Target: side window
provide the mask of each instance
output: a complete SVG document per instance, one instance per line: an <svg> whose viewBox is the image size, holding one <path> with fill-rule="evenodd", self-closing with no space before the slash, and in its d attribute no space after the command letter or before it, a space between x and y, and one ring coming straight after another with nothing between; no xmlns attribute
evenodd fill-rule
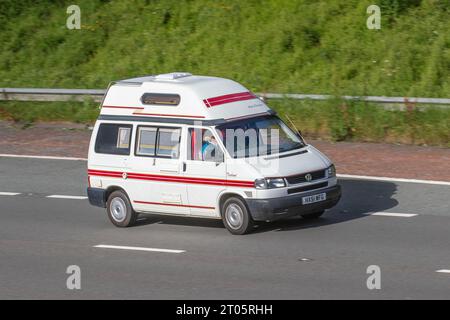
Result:
<svg viewBox="0 0 450 320"><path fill-rule="evenodd" d="M149 127L145 127L139 126L137 132L137 140L135 154L138 156L153 156L176 159L179 159L179 148L181 133L181 128Z"/></svg>
<svg viewBox="0 0 450 320"><path fill-rule="evenodd" d="M155 156L157 129L158 128L148 127L138 127L138 131L136 147L136 155L147 156Z"/></svg>
<svg viewBox="0 0 450 320"><path fill-rule="evenodd" d="M212 132L208 129L194 128L189 128L188 143L188 155L187 160L209 161L218 162L223 162L223 153L220 147L217 142L215 137Z"/></svg>
<svg viewBox="0 0 450 320"><path fill-rule="evenodd" d="M158 133L157 146L156 155L158 156L169 157L176 160L179 156L179 152L181 132L180 128L175 129L171 128L159 128Z"/></svg>
<svg viewBox="0 0 450 320"><path fill-rule="evenodd" d="M130 148L132 125L118 124L112 124L104 123L100 125L98 131L95 146L95 152L98 153L109 154L126 155L130 155Z"/></svg>

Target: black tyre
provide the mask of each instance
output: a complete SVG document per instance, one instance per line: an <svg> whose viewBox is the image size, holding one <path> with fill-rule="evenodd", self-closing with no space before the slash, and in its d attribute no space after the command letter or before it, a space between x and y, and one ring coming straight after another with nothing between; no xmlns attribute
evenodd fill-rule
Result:
<svg viewBox="0 0 450 320"><path fill-rule="evenodd" d="M321 210L323 211L319 211L311 213L305 214L301 214L301 217L305 219L316 219L322 216L325 211L326 210Z"/></svg>
<svg viewBox="0 0 450 320"><path fill-rule="evenodd" d="M253 229L254 223L244 202L240 199L236 197L231 197L225 201L222 207L222 219L225 226L230 233L237 235L242 235L248 233Z"/></svg>
<svg viewBox="0 0 450 320"><path fill-rule="evenodd" d="M126 194L122 191L115 191L109 195L107 203L107 213L109 218L114 225L118 227L129 227L133 225L136 221L137 217L137 213L133 210L129 200Z"/></svg>

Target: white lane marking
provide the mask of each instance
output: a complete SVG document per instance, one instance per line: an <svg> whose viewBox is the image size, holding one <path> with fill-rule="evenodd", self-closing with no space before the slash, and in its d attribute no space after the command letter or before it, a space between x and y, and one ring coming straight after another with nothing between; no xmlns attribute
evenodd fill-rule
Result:
<svg viewBox="0 0 450 320"><path fill-rule="evenodd" d="M376 216L382 216L399 217L405 217L405 218L417 216L418 214L403 213L399 213L383 212L374 212L372 213L367 213L367 215Z"/></svg>
<svg viewBox="0 0 450 320"><path fill-rule="evenodd" d="M0 195L3 196L14 196L19 195L22 193L7 192L0 192Z"/></svg>
<svg viewBox="0 0 450 320"><path fill-rule="evenodd" d="M427 180L410 179L400 178L383 177L379 176L367 176L359 175L341 174L337 174L337 177L340 178L360 179L363 180L374 180L392 182L397 182L414 183L423 184L442 185L446 185L450 186L450 182L445 181Z"/></svg>
<svg viewBox="0 0 450 320"><path fill-rule="evenodd" d="M442 185L446 185L450 186L450 182L446 181L426 180L399 178L376 176L355 175L347 174L337 174L337 178L361 179L362 180L374 180L392 182L397 182L414 183L423 184ZM82 161L86 161L89 159L85 158L67 157L45 156L24 155L8 154L0 154L0 157L23 158L40 159L59 160Z"/></svg>
<svg viewBox="0 0 450 320"><path fill-rule="evenodd" d="M83 200L88 198L85 196L78 196L62 195L48 195L50 196L46 196L46 198L64 199L70 199Z"/></svg>
<svg viewBox="0 0 450 320"><path fill-rule="evenodd" d="M96 245L95 248L100 248L115 249L124 250L143 251L155 252L174 253L183 253L187 251L183 250L166 249L156 248L137 247L125 246L105 245Z"/></svg>
<svg viewBox="0 0 450 320"><path fill-rule="evenodd" d="M47 156L24 155L9 154L0 154L0 157L19 158L25 158L38 159L57 160L61 160L80 161L87 161L87 159L85 158L67 157Z"/></svg>
<svg viewBox="0 0 450 320"><path fill-rule="evenodd" d="M450 269L439 269L441 270L436 270L437 273L450 273Z"/></svg>

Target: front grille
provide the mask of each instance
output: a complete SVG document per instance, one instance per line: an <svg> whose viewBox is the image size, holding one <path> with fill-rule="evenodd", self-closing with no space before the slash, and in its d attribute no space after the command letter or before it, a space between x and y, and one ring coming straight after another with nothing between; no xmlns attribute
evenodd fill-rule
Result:
<svg viewBox="0 0 450 320"><path fill-rule="evenodd" d="M318 171L317 171L306 173L301 174L293 176L290 176L286 178L289 184L297 184L307 182L305 175L310 174L312 177L311 181L312 181L325 178L325 170L320 170Z"/></svg>
<svg viewBox="0 0 450 320"><path fill-rule="evenodd" d="M297 193L313 190L321 188L326 187L328 186L328 182L324 182L322 183L300 187L288 189L288 194Z"/></svg>

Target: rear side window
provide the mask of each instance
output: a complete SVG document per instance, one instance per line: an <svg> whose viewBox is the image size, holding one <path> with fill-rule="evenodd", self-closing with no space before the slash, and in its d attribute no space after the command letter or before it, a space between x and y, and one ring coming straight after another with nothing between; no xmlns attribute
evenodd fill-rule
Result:
<svg viewBox="0 0 450 320"><path fill-rule="evenodd" d="M109 154L126 155L130 155L130 147L131 137L132 125L118 124L101 124L98 130L95 147L95 152L98 153Z"/></svg>

